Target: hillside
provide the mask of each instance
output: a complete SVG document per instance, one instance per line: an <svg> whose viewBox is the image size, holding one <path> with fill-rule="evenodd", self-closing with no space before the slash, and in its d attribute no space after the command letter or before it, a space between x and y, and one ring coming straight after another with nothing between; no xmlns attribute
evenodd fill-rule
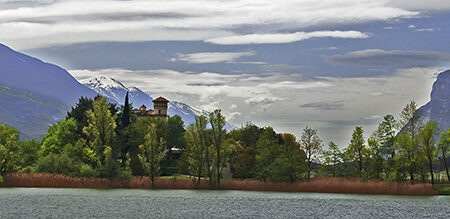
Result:
<svg viewBox="0 0 450 219"><path fill-rule="evenodd" d="M431 100L425 105L419 108L424 123L430 121L436 121L438 125L439 131L442 131L450 126L450 69L441 73L437 76L437 80L434 82L431 94Z"/></svg>
<svg viewBox="0 0 450 219"><path fill-rule="evenodd" d="M64 118L67 110L71 109L69 106L54 98L39 93L4 85L0 83L0 122L9 126L15 127L21 131L20 138L23 139L38 139L46 133L49 126Z"/></svg>
<svg viewBox="0 0 450 219"><path fill-rule="evenodd" d="M15 51L8 47L0 43L0 83L20 89L24 89L30 91L40 93L47 96L53 97L66 104L75 104L81 96L94 97L96 93L81 84L66 71L58 66L54 65Z"/></svg>

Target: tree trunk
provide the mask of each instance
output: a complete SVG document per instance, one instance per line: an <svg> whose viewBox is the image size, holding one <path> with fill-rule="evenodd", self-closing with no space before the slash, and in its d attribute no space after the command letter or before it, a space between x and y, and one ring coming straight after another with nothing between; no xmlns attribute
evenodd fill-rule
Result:
<svg viewBox="0 0 450 219"><path fill-rule="evenodd" d="M220 186L220 145L218 145L217 152L217 186Z"/></svg>
<svg viewBox="0 0 450 219"><path fill-rule="evenodd" d="M450 177L448 168L447 159L444 151L443 156L444 162L446 169L447 177L449 183L450 181Z"/></svg>
<svg viewBox="0 0 450 219"><path fill-rule="evenodd" d="M308 158L307 167L307 180L310 180L311 164L311 162Z"/></svg>
<svg viewBox="0 0 450 219"><path fill-rule="evenodd" d="M431 177L432 185L434 185L434 176L433 172L432 159L431 157L428 157L429 161L429 165Z"/></svg>
<svg viewBox="0 0 450 219"><path fill-rule="evenodd" d="M424 168L423 166L421 169L421 171L422 183L425 183L426 179L425 181L425 175L423 167Z"/></svg>

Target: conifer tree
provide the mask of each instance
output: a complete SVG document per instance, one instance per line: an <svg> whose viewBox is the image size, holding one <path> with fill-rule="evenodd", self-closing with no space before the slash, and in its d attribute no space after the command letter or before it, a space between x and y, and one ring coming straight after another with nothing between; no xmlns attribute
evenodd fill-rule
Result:
<svg viewBox="0 0 450 219"><path fill-rule="evenodd" d="M122 126L123 128L127 127L130 123L130 114L129 99L129 95L128 91L127 91L125 99L124 107L122 117Z"/></svg>

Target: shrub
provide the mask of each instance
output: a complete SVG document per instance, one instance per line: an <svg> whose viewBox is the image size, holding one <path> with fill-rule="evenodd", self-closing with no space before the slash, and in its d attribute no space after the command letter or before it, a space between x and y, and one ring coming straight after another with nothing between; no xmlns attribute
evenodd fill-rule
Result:
<svg viewBox="0 0 450 219"><path fill-rule="evenodd" d="M99 176L99 172L92 168L90 165L86 164L82 164L80 170L79 176L81 177L92 178L97 177Z"/></svg>

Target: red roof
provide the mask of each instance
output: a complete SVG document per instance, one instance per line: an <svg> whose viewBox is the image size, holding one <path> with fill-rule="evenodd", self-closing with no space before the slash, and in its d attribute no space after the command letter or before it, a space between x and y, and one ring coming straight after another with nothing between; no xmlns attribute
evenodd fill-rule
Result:
<svg viewBox="0 0 450 219"><path fill-rule="evenodd" d="M157 99L153 100L153 102L168 102L170 101L162 97L158 97Z"/></svg>

